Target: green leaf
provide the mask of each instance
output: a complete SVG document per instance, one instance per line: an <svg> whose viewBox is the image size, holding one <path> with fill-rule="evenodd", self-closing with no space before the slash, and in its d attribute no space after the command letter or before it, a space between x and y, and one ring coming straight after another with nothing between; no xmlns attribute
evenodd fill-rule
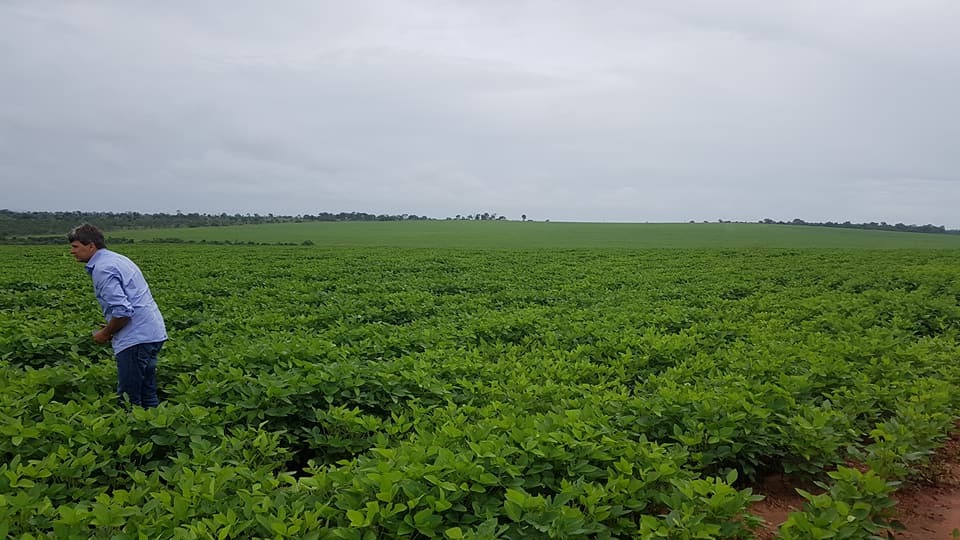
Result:
<svg viewBox="0 0 960 540"><path fill-rule="evenodd" d="M732 485L737 481L738 477L738 473L737 469L731 469L728 473L726 477L726 482L727 484Z"/></svg>
<svg viewBox="0 0 960 540"><path fill-rule="evenodd" d="M527 494L522 491L513 489L507 489L505 493L505 499L518 505L522 506L528 497Z"/></svg>
<svg viewBox="0 0 960 540"><path fill-rule="evenodd" d="M347 511L347 516L350 521L352 527L362 527L366 525L366 517L365 513L359 510L352 509Z"/></svg>

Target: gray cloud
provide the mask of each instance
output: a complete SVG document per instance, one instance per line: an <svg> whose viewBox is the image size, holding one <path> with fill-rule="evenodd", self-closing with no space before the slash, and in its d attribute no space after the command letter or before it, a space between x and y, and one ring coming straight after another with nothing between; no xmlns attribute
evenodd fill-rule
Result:
<svg viewBox="0 0 960 540"><path fill-rule="evenodd" d="M722 3L687 0L650 7L631 2L477 2L397 1L255 3L251 2L7 2L0 5L0 178L4 208L289 213L350 210L447 215L485 211L558 220L659 221L760 218L935 223L960 228L954 208L960 199L960 134L956 96L960 94L960 40L950 26L960 15L960 4L944 0L775 3L741 0Z"/></svg>

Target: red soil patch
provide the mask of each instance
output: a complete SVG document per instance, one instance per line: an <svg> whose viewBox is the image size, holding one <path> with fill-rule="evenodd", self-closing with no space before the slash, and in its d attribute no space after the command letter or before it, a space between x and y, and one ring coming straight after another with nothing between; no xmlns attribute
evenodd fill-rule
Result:
<svg viewBox="0 0 960 540"><path fill-rule="evenodd" d="M952 531L960 529L960 422L944 447L935 454L925 475L929 480L904 486L895 493L897 520L907 528L902 531L896 531L893 538L900 540L949 540L955 538ZM754 492L765 496L764 500L753 505L750 511L766 520L767 527L757 532L757 539L768 540L775 537L777 528L786 520L790 513L801 509L805 499L795 492L797 487L816 493L823 491L813 486L800 484L790 477L775 475L767 478L758 486L754 487Z"/></svg>
<svg viewBox="0 0 960 540"><path fill-rule="evenodd" d="M942 449L938 451L932 460L929 470L930 481L925 484L917 484L902 488L895 495L900 522L906 526L906 530L898 532L894 538L906 540L945 539L955 538L951 533L956 529L960 530L960 431L955 431Z"/></svg>
<svg viewBox="0 0 960 540"><path fill-rule="evenodd" d="M760 540L769 540L775 537L777 528L786 521L790 513L801 510L805 499L797 493L795 489L800 488L813 493L819 493L823 490L811 484L801 484L796 479L783 475L772 475L765 478L760 485L754 487L754 493L765 496L764 500L757 502L751 507L750 511L764 519L767 526L759 531L756 536Z"/></svg>

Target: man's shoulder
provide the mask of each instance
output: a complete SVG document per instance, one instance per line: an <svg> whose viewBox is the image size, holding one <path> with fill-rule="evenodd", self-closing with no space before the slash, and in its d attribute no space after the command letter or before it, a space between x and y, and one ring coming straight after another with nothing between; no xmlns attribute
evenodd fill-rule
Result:
<svg viewBox="0 0 960 540"><path fill-rule="evenodd" d="M102 259L104 262L111 263L115 265L120 264L135 264L131 259L124 255L114 251L104 248L97 251L98 254L102 253Z"/></svg>
<svg viewBox="0 0 960 540"><path fill-rule="evenodd" d="M90 262L92 263L91 269L94 274L107 274L120 271L121 267L131 262L128 258L118 253L103 248L98 250Z"/></svg>

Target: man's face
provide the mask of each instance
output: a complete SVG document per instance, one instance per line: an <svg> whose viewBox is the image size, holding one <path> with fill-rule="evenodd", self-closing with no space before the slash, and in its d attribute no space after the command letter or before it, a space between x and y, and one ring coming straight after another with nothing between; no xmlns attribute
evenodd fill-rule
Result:
<svg viewBox="0 0 960 540"><path fill-rule="evenodd" d="M95 244L84 244L79 241L72 241L71 246L70 253L74 256L77 261L87 263L97 250Z"/></svg>

